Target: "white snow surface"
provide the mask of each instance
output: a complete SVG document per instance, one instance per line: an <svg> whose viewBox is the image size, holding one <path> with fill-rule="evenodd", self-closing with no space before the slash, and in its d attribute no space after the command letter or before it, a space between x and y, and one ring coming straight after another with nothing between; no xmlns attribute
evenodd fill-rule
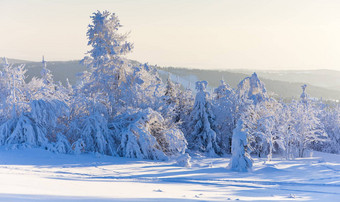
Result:
<svg viewBox="0 0 340 202"><path fill-rule="evenodd" d="M262 159L255 158L252 172L240 173L231 171L226 168L231 157L214 158L193 157L191 161L192 167L188 168L177 166L175 161L158 161L118 158L96 154L85 154L77 155L57 154L40 149L21 149L9 151L2 147L0 151L0 201L146 201L289 201L293 200L302 201L340 201L340 155L329 154L314 152L313 157L290 160L283 160L275 157L271 162L266 162Z"/></svg>

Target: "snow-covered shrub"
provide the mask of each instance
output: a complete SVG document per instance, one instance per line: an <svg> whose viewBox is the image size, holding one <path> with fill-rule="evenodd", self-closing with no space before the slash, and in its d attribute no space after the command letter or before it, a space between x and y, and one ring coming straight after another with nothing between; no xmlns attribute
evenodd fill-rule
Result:
<svg viewBox="0 0 340 202"><path fill-rule="evenodd" d="M26 114L22 114L21 116L10 119L4 123L0 127L1 136L1 140L4 144L15 148L16 147L48 147L48 140L46 137L45 131L37 124Z"/></svg>
<svg viewBox="0 0 340 202"><path fill-rule="evenodd" d="M318 145L322 145L327 139L327 135L325 132L324 125L322 124L317 116L317 112L316 108L315 103L311 100L306 92L306 84L301 87L303 91L300 97L302 99L299 101L294 100L288 104L289 115L287 118L290 124L288 133L286 133L285 139L290 158L291 157L305 157L305 152L311 149L317 149Z"/></svg>
<svg viewBox="0 0 340 202"><path fill-rule="evenodd" d="M321 111L322 116L320 121L321 121L325 128L325 132L326 132L329 138L329 141L323 143L322 146L322 151L333 153L340 153L340 105L332 105L334 106L329 106Z"/></svg>
<svg viewBox="0 0 340 202"><path fill-rule="evenodd" d="M173 128L171 129L166 128L163 124L164 120L161 114L149 108L135 112L128 112L117 117L114 120L110 125L115 134L116 138L119 142L118 151L117 149L119 155L125 157L134 158L149 159L166 160L170 156L182 154L186 148L186 141L182 132L178 129Z"/></svg>
<svg viewBox="0 0 340 202"><path fill-rule="evenodd" d="M78 155L85 152L85 146L86 146L83 140L82 139L78 139L78 140L74 142L71 146L71 148L73 152L73 153Z"/></svg>
<svg viewBox="0 0 340 202"><path fill-rule="evenodd" d="M280 132L280 127L285 121L280 118L283 109L281 104L277 102L273 99L268 99L267 101L259 102L257 105L253 106L242 115L245 127L249 130L249 143L253 150L253 154L263 157L267 156L268 160L271 160L272 155L274 152L283 154L282 153L284 149L283 144L283 139L282 132Z"/></svg>
<svg viewBox="0 0 340 202"><path fill-rule="evenodd" d="M89 115L85 114L79 114L80 117L74 117L74 118L69 125L67 135L71 143L73 144L72 149L76 146L76 148L81 148L82 152L94 152L102 154L110 155L115 156L116 154L116 148L115 141L110 130L109 131L107 120L102 114L93 110Z"/></svg>
<svg viewBox="0 0 340 202"><path fill-rule="evenodd" d="M48 101L39 99L41 100L33 100L30 104L31 110L29 114L32 119L37 124L42 127L45 131L49 140L53 142L56 141L56 135L59 131L63 132L65 126L63 125L66 123L62 123L62 119L68 116L69 110L68 106L63 102L58 100L52 100Z"/></svg>
<svg viewBox="0 0 340 202"><path fill-rule="evenodd" d="M180 154L184 154L187 147L187 143L182 132L182 131L177 128L172 128L161 131L161 133L164 139L165 145L162 146L163 150L167 156L176 156Z"/></svg>
<svg viewBox="0 0 340 202"><path fill-rule="evenodd" d="M191 158L189 154L186 153L182 155L177 158L176 161L177 165L181 166L182 167L186 167L190 168L191 167L191 163L190 162Z"/></svg>
<svg viewBox="0 0 340 202"><path fill-rule="evenodd" d="M300 102L292 102L289 106L291 111L292 119L292 126L291 133L294 135L291 144L296 150L293 155L296 157L304 157L304 152L309 149L312 149L314 144L323 142L327 139L327 135L324 130L324 127L320 121L315 115L315 112L312 105L310 105L308 101L304 100Z"/></svg>
<svg viewBox="0 0 340 202"><path fill-rule="evenodd" d="M80 129L80 138L84 141L85 145L85 151L93 152L97 152L102 154L111 155L116 155L115 149L115 143L110 130L108 128L108 124L106 119L101 114L97 113L94 113L86 117L82 121Z"/></svg>
<svg viewBox="0 0 340 202"><path fill-rule="evenodd" d="M63 134L58 133L56 137L56 142L50 144L52 145L49 148L50 151L57 153L62 153L66 154L67 153L71 153L72 149L71 150L71 146L69 142Z"/></svg>
<svg viewBox="0 0 340 202"><path fill-rule="evenodd" d="M249 150L247 140L248 133L246 129L243 128L243 121L239 120L236 127L233 132L232 143L232 156L230 160L229 167L232 170L240 172L246 172L250 170L251 170L253 162L249 154Z"/></svg>

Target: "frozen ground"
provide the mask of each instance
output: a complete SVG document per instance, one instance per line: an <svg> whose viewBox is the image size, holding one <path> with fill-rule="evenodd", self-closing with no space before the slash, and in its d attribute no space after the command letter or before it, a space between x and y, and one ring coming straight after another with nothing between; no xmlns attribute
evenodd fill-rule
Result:
<svg viewBox="0 0 340 202"><path fill-rule="evenodd" d="M235 200L244 201L280 201L291 200L340 201L340 156L320 153L314 153L314 157L286 161L279 159L275 159L271 162L265 164L263 160L255 159L254 172L240 173L232 172L226 169L229 158L206 159L200 158L193 159L192 168L177 167L174 162L160 162L102 156L93 154L83 155L65 155L55 154L38 149L31 149L8 151L0 147L0 201L7 201L95 201L190 201L194 200L203 201L231 201Z"/></svg>

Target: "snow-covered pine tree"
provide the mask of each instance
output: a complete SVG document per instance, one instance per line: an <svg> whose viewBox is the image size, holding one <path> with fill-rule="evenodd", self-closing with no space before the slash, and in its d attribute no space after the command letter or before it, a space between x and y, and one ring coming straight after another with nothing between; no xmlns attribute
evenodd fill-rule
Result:
<svg viewBox="0 0 340 202"><path fill-rule="evenodd" d="M194 97L191 89L189 88L187 88L179 92L178 96L179 100L178 107L180 123L180 128L183 132L184 134L188 134L188 131L190 131L189 127L188 129L188 124L190 121L190 114L194 104Z"/></svg>
<svg viewBox="0 0 340 202"><path fill-rule="evenodd" d="M133 44L126 41L128 34L120 34L118 29L122 26L117 16L107 11L102 12L98 11L91 16L93 22L89 26L87 34L89 40L88 44L93 48L88 52L89 56L85 57L81 62L88 66L88 71L83 73L81 79L83 80L78 87L80 89L78 93L89 98L98 100L106 106L110 118L123 113L130 108L140 108L144 109L150 107L156 110L159 106L158 101L162 94L164 89L160 78L156 69L146 64L139 64L121 57L132 50Z"/></svg>
<svg viewBox="0 0 340 202"><path fill-rule="evenodd" d="M175 83L174 84L170 77L170 73L168 76L164 95L165 95L163 99L165 100L166 104L168 104L169 105L174 103L177 104L178 100L176 99L178 94L178 88Z"/></svg>
<svg viewBox="0 0 340 202"><path fill-rule="evenodd" d="M253 162L249 154L249 150L247 140L248 132L247 130L243 128L243 122L242 120L238 120L236 127L233 132L232 143L232 156L230 160L229 167L231 170L241 172L246 172L252 169Z"/></svg>
<svg viewBox="0 0 340 202"><path fill-rule="evenodd" d="M43 69L42 67L41 73L40 71L42 77L43 83L47 86L51 88L53 88L53 86L52 86L54 83L53 76L51 72L47 67L47 63L44 58L44 55L42 58Z"/></svg>
<svg viewBox="0 0 340 202"><path fill-rule="evenodd" d="M222 153L231 153L231 146L232 132L235 127L236 121L234 120L236 117L236 96L234 90L227 84L222 80L220 86L214 90L213 111L216 117L215 122L217 129L218 144L220 147Z"/></svg>
<svg viewBox="0 0 340 202"><path fill-rule="evenodd" d="M167 80L166 87L165 85L164 95L162 98L162 102L161 111L163 116L166 120L170 121L175 124L179 124L181 120L181 113L185 113L181 110L180 105L180 101L182 98L180 97L181 93L179 84L175 84L171 79L169 73Z"/></svg>
<svg viewBox="0 0 340 202"><path fill-rule="evenodd" d="M89 75L82 78L87 80L82 85L82 93L86 96L91 98L96 97L104 102L108 110L109 114L114 115L116 114L118 109L125 104L120 102L119 98L122 92L119 88L122 83L126 81L126 75L130 65L121 56L131 51L134 45L126 41L127 34L120 34L118 31L122 26L117 16L113 12L112 14L108 11L101 12L97 11L91 16L92 22L89 26L87 33L88 40L88 45L92 46L92 49L88 52L89 56L86 56L82 61L89 69Z"/></svg>
<svg viewBox="0 0 340 202"><path fill-rule="evenodd" d="M189 149L206 153L210 156L216 156L217 153L220 153L220 149L217 144L216 133L214 130L215 125L215 117L212 111L212 107L210 102L208 99L208 94L205 90L207 85L207 81L197 81L196 83L197 95L196 93L195 103L191 113L191 119L188 125L191 130L187 135L187 139L189 144Z"/></svg>

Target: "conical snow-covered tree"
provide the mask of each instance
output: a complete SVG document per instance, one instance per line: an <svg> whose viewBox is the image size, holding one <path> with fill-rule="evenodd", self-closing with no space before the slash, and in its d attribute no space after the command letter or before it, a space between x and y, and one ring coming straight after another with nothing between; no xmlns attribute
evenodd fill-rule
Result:
<svg viewBox="0 0 340 202"><path fill-rule="evenodd" d="M53 76L51 72L47 67L47 62L45 60L44 55L42 59L43 69L41 70L41 74L43 82L46 86L49 86L53 84L54 82L53 80Z"/></svg>
<svg viewBox="0 0 340 202"><path fill-rule="evenodd" d="M102 11L104 12L97 11L91 16L92 22L89 26L87 34L89 40L88 45L92 46L92 50L89 51L91 61L91 65L95 68L99 68L103 66L107 66L119 61L121 60L116 60L118 56L123 55L131 51L134 45L126 41L127 34L120 34L118 31L122 26L117 16L113 12L112 14L108 11Z"/></svg>
<svg viewBox="0 0 340 202"><path fill-rule="evenodd" d="M175 83L173 83L170 77L170 75L169 73L167 80L165 91L165 92L164 96L165 95L164 99L167 104L170 104L175 103L175 104L179 101L176 98L178 93L178 89Z"/></svg>
<svg viewBox="0 0 340 202"><path fill-rule="evenodd" d="M239 120L236 127L233 132L232 143L232 156L230 160L229 167L232 170L240 172L246 172L250 170L251 170L253 162L249 154L249 150L247 140L248 133L246 129L243 128L243 121Z"/></svg>
<svg viewBox="0 0 340 202"><path fill-rule="evenodd" d="M222 80L220 86L214 90L214 100L213 111L216 117L215 123L217 128L217 136L219 140L218 144L220 147L222 153L231 153L231 142L233 130L235 128L236 108L236 95L233 89L227 84Z"/></svg>
<svg viewBox="0 0 340 202"><path fill-rule="evenodd" d="M181 99L183 99L179 84L174 83L171 79L169 74L165 88L164 95L162 98L163 103L162 104L161 111L164 118L176 124L178 124L181 120L181 113L185 113L181 107L183 107L179 104L182 104Z"/></svg>
<svg viewBox="0 0 340 202"><path fill-rule="evenodd" d="M219 152L219 148L217 144L216 133L213 128L215 127L214 122L215 124L215 117L213 113L211 104L208 99L208 94L205 90L207 85L207 81L197 81L196 83L197 95L196 93L195 103L191 113L191 120L188 127L192 129L188 135L187 133L187 138L189 145L190 149L206 153L210 156L214 156Z"/></svg>

